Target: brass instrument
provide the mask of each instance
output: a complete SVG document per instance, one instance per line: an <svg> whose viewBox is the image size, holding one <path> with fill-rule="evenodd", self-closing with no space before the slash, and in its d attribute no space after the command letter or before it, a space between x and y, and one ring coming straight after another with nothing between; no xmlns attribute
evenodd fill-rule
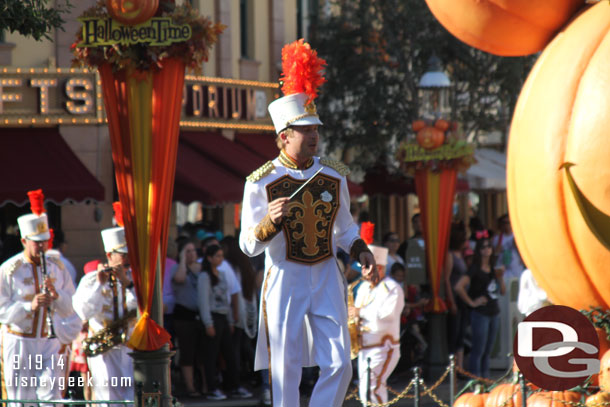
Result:
<svg viewBox="0 0 610 407"><path fill-rule="evenodd" d="M114 320L106 327L89 336L83 340L83 351L86 356L91 357L104 353L116 346L125 343L127 340L128 329L130 321L134 319L137 315L137 310L130 310L124 317Z"/></svg>
<svg viewBox="0 0 610 407"><path fill-rule="evenodd" d="M104 328L87 337L83 342L83 351L86 356L91 357L104 353L116 346L126 342L130 321L134 319L137 315L137 310L132 310L122 317L118 319L118 299L116 295L113 295L113 307L115 314L115 319ZM116 283L116 278L113 272L114 268L110 267L98 272L110 272L109 280L109 284L112 289Z"/></svg>
<svg viewBox="0 0 610 407"><path fill-rule="evenodd" d="M47 294L49 293L49 291L44 280L47 280L48 274L46 263L46 258L44 252L40 252L39 256L41 268L41 272L43 280L43 292ZM52 315L52 310L50 304L46 308L46 320L48 328L47 338L56 338L53 322Z"/></svg>
<svg viewBox="0 0 610 407"><path fill-rule="evenodd" d="M355 359L358 355L361 345L361 341L360 322L359 317L348 317L348 330L350 337L351 347L350 351L351 355L351 359ZM347 295L348 311L350 307L354 307L355 300L353 291L355 287L362 279L361 277L348 285L347 290Z"/></svg>

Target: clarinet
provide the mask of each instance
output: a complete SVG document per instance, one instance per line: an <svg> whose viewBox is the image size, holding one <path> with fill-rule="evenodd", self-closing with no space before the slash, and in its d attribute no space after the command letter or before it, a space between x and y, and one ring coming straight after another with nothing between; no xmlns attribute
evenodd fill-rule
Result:
<svg viewBox="0 0 610 407"><path fill-rule="evenodd" d="M46 309L46 320L48 328L47 338L56 338L52 317L51 308L49 304ZM46 264L46 258L44 253L40 252L39 254L41 267L41 271L43 280L43 290L46 294L49 292L44 283L48 275Z"/></svg>

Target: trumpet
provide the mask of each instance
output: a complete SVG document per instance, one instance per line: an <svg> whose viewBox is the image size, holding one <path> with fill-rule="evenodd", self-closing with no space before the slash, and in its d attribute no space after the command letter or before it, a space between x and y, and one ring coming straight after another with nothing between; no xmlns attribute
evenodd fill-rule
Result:
<svg viewBox="0 0 610 407"><path fill-rule="evenodd" d="M49 304L46 309L46 321L48 327L47 338L56 338L52 316L52 310ZM48 277L48 273L46 263L46 258L44 252L40 252L39 255L42 275L43 279L43 289L44 293L49 293L49 292L44 281Z"/></svg>

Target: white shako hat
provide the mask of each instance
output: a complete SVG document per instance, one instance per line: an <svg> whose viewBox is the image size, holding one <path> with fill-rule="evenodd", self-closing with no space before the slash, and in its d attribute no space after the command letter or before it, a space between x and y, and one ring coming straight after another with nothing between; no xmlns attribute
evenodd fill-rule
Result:
<svg viewBox="0 0 610 407"><path fill-rule="evenodd" d="M376 264L382 266L386 266L387 264L388 252L388 248L374 245L371 244L367 246L371 251L374 257Z"/></svg>
<svg viewBox="0 0 610 407"><path fill-rule="evenodd" d="M306 105L308 97L305 93L297 93L285 96L275 100L268 105L268 110L272 119L277 134L291 126L322 125L316 110L315 104L312 102Z"/></svg>
<svg viewBox="0 0 610 407"><path fill-rule="evenodd" d="M104 249L106 253L116 252L121 253L128 253L128 251L125 236L125 232L123 227L116 227L102 230L101 234L104 246Z"/></svg>
<svg viewBox="0 0 610 407"><path fill-rule="evenodd" d="M49 240L51 236L49 231L47 215L43 213L39 215L32 213L20 216L17 220L19 226L21 237L33 241L44 241Z"/></svg>

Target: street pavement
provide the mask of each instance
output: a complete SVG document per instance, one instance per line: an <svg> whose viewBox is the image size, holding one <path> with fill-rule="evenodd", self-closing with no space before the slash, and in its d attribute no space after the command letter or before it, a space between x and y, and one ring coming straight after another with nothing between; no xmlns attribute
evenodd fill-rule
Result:
<svg viewBox="0 0 610 407"><path fill-rule="evenodd" d="M252 389L254 396L249 399L243 399L231 398L221 401L212 401L203 399L177 398L185 407L234 407L263 406L261 399L261 389ZM419 407L442 407L449 406L450 393L449 376L444 381L434 388L433 393L443 404L438 403L432 398L426 395L420 397ZM391 389L398 393L402 392L409 384L411 380L411 372L391 377L388 384ZM416 407L413 398L403 398L390 405L400 407ZM343 407L361 407L362 403L353 398L351 398L343 403ZM458 379L456 387L456 393L467 384L468 380ZM424 378L424 384L428 387L433 386L437 380L434 378ZM499 371L492 371L492 379L498 379L506 372L497 370ZM309 406L309 398L304 395L301 398L301 407ZM348 391L348 397L356 390L353 384ZM391 391L390 393L390 401L396 397ZM413 396L413 391L411 390L408 395ZM419 392L424 392L423 387Z"/></svg>

